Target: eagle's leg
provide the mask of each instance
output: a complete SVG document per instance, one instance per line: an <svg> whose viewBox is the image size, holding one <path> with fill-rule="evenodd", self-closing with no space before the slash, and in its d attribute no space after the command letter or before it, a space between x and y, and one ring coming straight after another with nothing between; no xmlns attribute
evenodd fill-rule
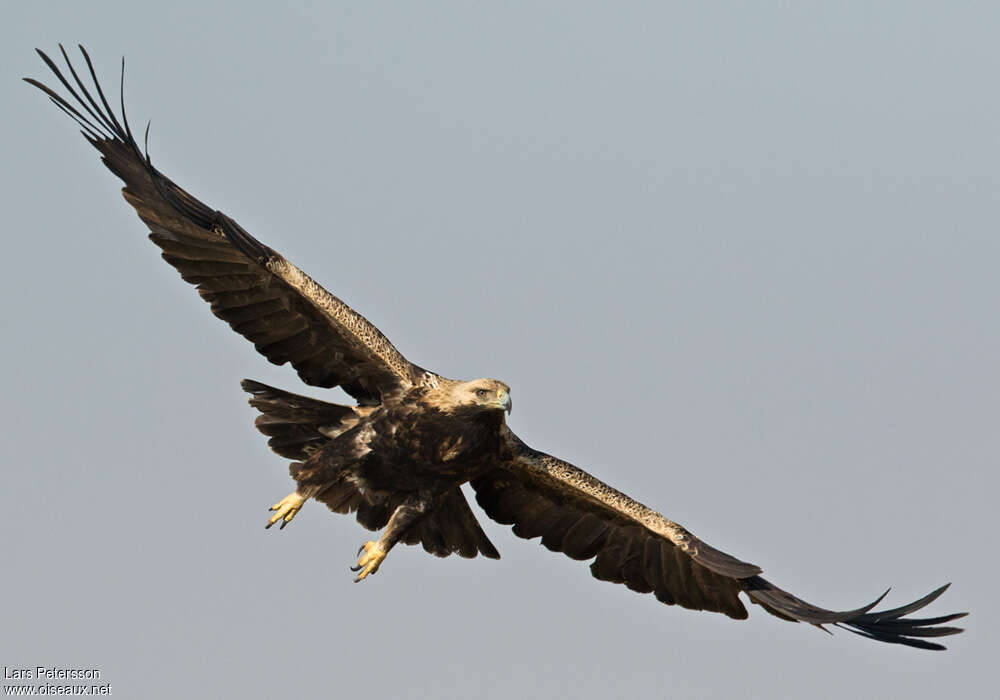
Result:
<svg viewBox="0 0 1000 700"><path fill-rule="evenodd" d="M279 521L282 521L279 529L283 529L295 516L303 506L306 500L317 494L320 489L317 487L300 485L297 490L289 494L268 509L274 511L274 515L270 517L268 523L265 527L267 529L271 527Z"/></svg>
<svg viewBox="0 0 1000 700"><path fill-rule="evenodd" d="M377 542L369 541L364 543L359 550L358 566L350 567L352 571L359 572L354 581L359 582L377 571L391 549L409 528L427 514L436 501L432 494L419 492L408 497L394 511L383 534Z"/></svg>

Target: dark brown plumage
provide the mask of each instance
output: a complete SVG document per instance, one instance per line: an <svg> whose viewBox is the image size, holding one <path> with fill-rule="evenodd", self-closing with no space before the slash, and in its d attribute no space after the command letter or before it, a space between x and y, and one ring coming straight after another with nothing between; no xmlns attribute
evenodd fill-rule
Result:
<svg viewBox="0 0 1000 700"><path fill-rule="evenodd" d="M927 638L956 634L961 629L944 625L965 613L918 619L905 617L936 599L947 585L906 606L872 613L879 600L853 611L833 612L811 605L763 580L760 569L711 547L674 522L571 465L527 446L508 429L504 414L510 410L509 386L495 379L457 382L411 364L374 326L224 214L200 202L158 171L134 139L122 106L120 122L98 84L89 56L80 48L94 87L88 90L60 46L70 77L40 50L39 54L72 97L68 100L38 81L26 79L77 121L110 170L126 183L122 193L150 229L150 239L163 250L163 258L210 303L212 312L249 340L271 363L291 365L306 384L325 388L342 387L359 403L353 406L336 405L245 380L242 385L261 414L255 423L275 452L293 461L290 470L298 488L274 506L269 524L287 525L309 497L324 503L334 512L353 513L365 528L385 531L378 541L364 543L357 567L359 580L376 572L395 543L420 544L435 556L500 557L467 503L460 486L470 482L483 511L524 539L538 538L545 547L578 560L590 560L593 577L653 595L663 603L747 618L740 593L780 619L841 627L873 639L928 649L945 648Z"/></svg>

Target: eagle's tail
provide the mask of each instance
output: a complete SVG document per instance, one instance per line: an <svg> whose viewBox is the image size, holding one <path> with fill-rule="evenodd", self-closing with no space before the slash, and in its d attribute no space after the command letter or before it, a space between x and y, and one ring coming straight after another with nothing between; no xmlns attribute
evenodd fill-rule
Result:
<svg viewBox="0 0 1000 700"><path fill-rule="evenodd" d="M270 438L268 443L272 450L283 457L296 460L305 460L332 438L356 424L361 416L353 407L330 403L280 390L252 380L244 379L241 383L242 388L252 395L248 402L262 413L254 422L259 431Z"/></svg>

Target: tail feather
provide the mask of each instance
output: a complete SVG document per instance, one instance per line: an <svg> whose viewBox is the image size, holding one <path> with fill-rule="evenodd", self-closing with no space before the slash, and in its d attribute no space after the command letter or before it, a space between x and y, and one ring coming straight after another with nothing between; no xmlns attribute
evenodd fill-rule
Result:
<svg viewBox="0 0 1000 700"><path fill-rule="evenodd" d="M491 559L499 559L500 555L481 527L460 488L456 486L445 494L437 508L424 519L413 527L413 532L407 542L413 544L420 542L426 551L437 556L445 557L452 553L456 553L465 558L473 558L479 554Z"/></svg>
<svg viewBox="0 0 1000 700"><path fill-rule="evenodd" d="M241 383L242 388L252 395L248 402L263 414L254 421L258 430L270 438L268 443L272 450L283 457L295 460L304 460L329 441L331 436L350 428L360 419L358 412L352 407L329 403L277 389L245 378Z"/></svg>

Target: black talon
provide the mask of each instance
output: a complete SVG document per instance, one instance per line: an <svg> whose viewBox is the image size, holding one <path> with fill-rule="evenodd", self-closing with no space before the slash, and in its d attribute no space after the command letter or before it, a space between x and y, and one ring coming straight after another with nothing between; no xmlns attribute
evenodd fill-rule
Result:
<svg viewBox="0 0 1000 700"><path fill-rule="evenodd" d="M356 566L349 567L349 568L352 572L356 572L361 570L362 566L358 565Z"/></svg>

